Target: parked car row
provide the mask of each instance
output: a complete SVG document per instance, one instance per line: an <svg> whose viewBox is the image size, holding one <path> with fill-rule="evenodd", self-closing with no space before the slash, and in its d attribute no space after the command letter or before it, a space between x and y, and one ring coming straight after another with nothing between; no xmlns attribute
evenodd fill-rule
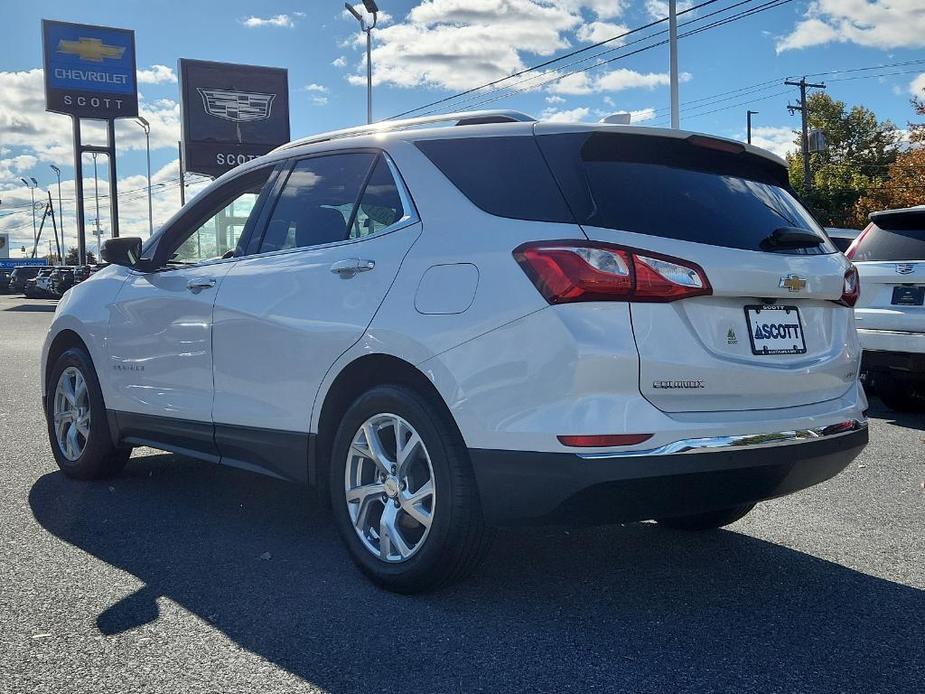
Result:
<svg viewBox="0 0 925 694"><path fill-rule="evenodd" d="M0 293L23 294L28 298L39 299L59 299L73 286L85 280L106 265L66 266L17 266L12 271L6 270L0 270Z"/></svg>

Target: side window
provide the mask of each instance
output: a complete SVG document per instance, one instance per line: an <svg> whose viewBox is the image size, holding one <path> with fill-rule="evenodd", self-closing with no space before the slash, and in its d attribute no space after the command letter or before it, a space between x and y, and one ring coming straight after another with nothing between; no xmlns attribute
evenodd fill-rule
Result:
<svg viewBox="0 0 925 694"><path fill-rule="evenodd" d="M377 155L370 153L346 153L314 157L298 161L287 179L268 223L258 253L319 245L345 240L353 235L357 227L354 218L354 209L361 190Z"/></svg>
<svg viewBox="0 0 925 694"><path fill-rule="evenodd" d="M362 238L377 233L401 220L407 214L403 207L396 183L384 156L380 155L377 159L375 166L360 201L354 222L349 231L349 239Z"/></svg>
<svg viewBox="0 0 925 694"><path fill-rule="evenodd" d="M274 167L268 167L247 174L233 181L216 193L218 197L214 205L209 205L205 212L187 233L179 236L170 243L166 258L167 262L179 264L194 264L207 260L221 258L236 248L238 241L248 224L254 224L252 213L257 200Z"/></svg>

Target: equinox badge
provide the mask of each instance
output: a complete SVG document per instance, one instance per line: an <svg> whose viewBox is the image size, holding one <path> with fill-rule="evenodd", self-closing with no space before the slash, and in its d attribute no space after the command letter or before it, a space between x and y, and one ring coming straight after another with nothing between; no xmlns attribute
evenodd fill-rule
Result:
<svg viewBox="0 0 925 694"><path fill-rule="evenodd" d="M798 292L805 288L807 283L806 279L795 274L789 274L780 278L779 283L779 288L786 288L791 292Z"/></svg>

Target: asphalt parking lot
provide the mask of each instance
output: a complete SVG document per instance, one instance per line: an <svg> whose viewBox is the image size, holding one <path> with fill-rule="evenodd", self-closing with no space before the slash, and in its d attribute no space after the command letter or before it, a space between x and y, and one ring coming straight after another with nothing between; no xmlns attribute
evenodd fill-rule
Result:
<svg viewBox="0 0 925 694"><path fill-rule="evenodd" d="M501 530L487 561L472 579L445 592L417 597L395 596L372 587L354 570L328 519L300 487L141 448L122 476L99 484L69 481L57 470L47 444L38 388L39 350L55 304L0 295L0 692L402 692L640 691L882 692L923 691L925 664L925 414L897 415L872 402L871 445L844 473L818 488L764 504L727 530L691 535L641 523L625 527Z"/></svg>

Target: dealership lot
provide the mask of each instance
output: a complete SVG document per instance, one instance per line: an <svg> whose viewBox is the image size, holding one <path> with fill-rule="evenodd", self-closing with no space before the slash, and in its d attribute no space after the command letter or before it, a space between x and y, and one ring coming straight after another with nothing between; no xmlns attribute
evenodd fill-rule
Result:
<svg viewBox="0 0 925 694"><path fill-rule="evenodd" d="M660 691L921 691L925 667L925 414L898 415L872 403L871 445L844 473L817 488L763 505L727 530L693 536L640 523L629 527L512 529L500 531L491 556L471 579L438 594L407 598L377 590L354 570L326 514L299 487L142 448L122 476L102 483L75 483L58 472L48 448L38 389L39 348L55 307L52 302L0 295L0 610L0 691L10 691Z"/></svg>

